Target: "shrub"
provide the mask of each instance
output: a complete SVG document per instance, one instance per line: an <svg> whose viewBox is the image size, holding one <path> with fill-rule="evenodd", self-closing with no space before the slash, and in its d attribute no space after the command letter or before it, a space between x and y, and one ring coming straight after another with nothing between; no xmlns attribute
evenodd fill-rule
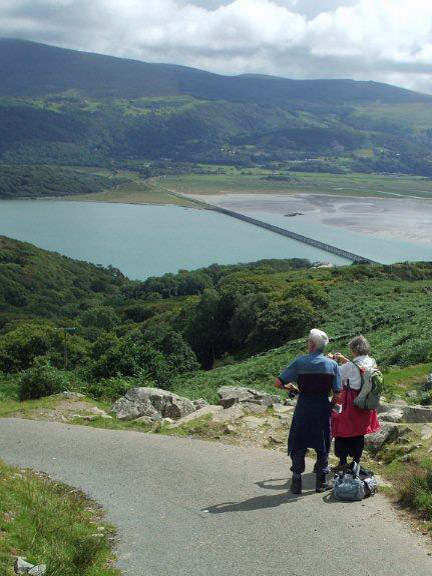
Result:
<svg viewBox="0 0 432 576"><path fill-rule="evenodd" d="M102 379L96 382L92 382L85 387L86 393L96 399L102 399L115 400L122 396L124 396L129 389L140 386L146 385L134 378L115 376L114 377Z"/></svg>
<svg viewBox="0 0 432 576"><path fill-rule="evenodd" d="M22 372L19 377L19 398L21 401L49 396L60 392L68 388L68 379L65 373L55 368L45 361L41 360L36 362L34 366Z"/></svg>

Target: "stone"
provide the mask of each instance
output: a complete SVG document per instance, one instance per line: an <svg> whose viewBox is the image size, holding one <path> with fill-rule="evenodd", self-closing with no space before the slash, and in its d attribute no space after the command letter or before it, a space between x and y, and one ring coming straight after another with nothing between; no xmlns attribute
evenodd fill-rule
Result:
<svg viewBox="0 0 432 576"><path fill-rule="evenodd" d="M407 402L403 399L399 397L396 397L393 402L394 405L401 406L406 406L407 404ZM382 404L383 406L383 403Z"/></svg>
<svg viewBox="0 0 432 576"><path fill-rule="evenodd" d="M265 424L265 420L262 419L255 416L245 416L247 417L243 418L243 423L245 427L251 430L255 430L260 428Z"/></svg>
<svg viewBox="0 0 432 576"><path fill-rule="evenodd" d="M395 423L399 423L403 421L404 413L402 412L404 411L399 408L393 408L387 412L382 413L379 417L381 422L382 421L391 422Z"/></svg>
<svg viewBox="0 0 432 576"><path fill-rule="evenodd" d="M432 427L428 425L424 425L421 429L421 439L424 440L430 440L432 437Z"/></svg>
<svg viewBox="0 0 432 576"><path fill-rule="evenodd" d="M220 423L234 423L239 420L245 416L245 411L244 407L240 404L236 404L231 407L217 412L213 416L213 421Z"/></svg>
<svg viewBox="0 0 432 576"><path fill-rule="evenodd" d="M276 415L281 415L292 414L294 408L290 405L274 404L273 409Z"/></svg>
<svg viewBox="0 0 432 576"><path fill-rule="evenodd" d="M44 576L46 573L47 568L46 565L42 564L34 567L28 572L29 576Z"/></svg>
<svg viewBox="0 0 432 576"><path fill-rule="evenodd" d="M217 406L209 405L201 408L190 414L179 419L171 424L170 428L174 429L179 427L183 425L204 417L209 416L213 417L213 415L223 410L223 406Z"/></svg>
<svg viewBox="0 0 432 576"><path fill-rule="evenodd" d="M269 443L272 444L285 444L286 440L287 440L285 436L274 432L271 432L269 436Z"/></svg>
<svg viewBox="0 0 432 576"><path fill-rule="evenodd" d="M103 410L95 406L93 408L92 406L89 410L90 413L101 417L108 416L106 412Z"/></svg>
<svg viewBox="0 0 432 576"><path fill-rule="evenodd" d="M367 435L365 438L365 442L367 446L370 446L376 449L380 449L386 442L392 441L397 439L399 435L398 425L394 423L388 422L383 422L379 431L373 434Z"/></svg>
<svg viewBox="0 0 432 576"><path fill-rule="evenodd" d="M25 559L25 558L17 556L15 560L14 567L15 574L28 574L29 570L35 567L33 566L35 565L28 563Z"/></svg>
<svg viewBox="0 0 432 576"><path fill-rule="evenodd" d="M153 425L156 420L155 419L148 416L143 416L133 421L142 424L151 426L152 425Z"/></svg>
<svg viewBox="0 0 432 576"><path fill-rule="evenodd" d="M193 403L190 399L179 396L168 391L156 388L146 387L132 388L121 398L114 403L112 410L120 420L135 420L143 416L147 416L154 419L165 418L171 418L176 420L194 412L196 409Z"/></svg>
<svg viewBox="0 0 432 576"><path fill-rule="evenodd" d="M403 415L402 421L408 423L432 423L432 408L425 406L417 405L399 404L394 403L390 404L382 404L379 410L380 414L380 418L385 420L384 413L387 414L395 409L401 411Z"/></svg>
<svg viewBox="0 0 432 576"><path fill-rule="evenodd" d="M193 403L196 409L199 410L199 409L209 405L209 404L205 399L201 398L199 399L193 400Z"/></svg>
<svg viewBox="0 0 432 576"><path fill-rule="evenodd" d="M265 414L268 408L264 405L256 404L249 402L244 402L243 404L242 402L242 407L248 412L252 414Z"/></svg>
<svg viewBox="0 0 432 576"><path fill-rule="evenodd" d="M426 380L422 386L422 388L425 392L426 391L432 390L432 373L428 375Z"/></svg>
<svg viewBox="0 0 432 576"><path fill-rule="evenodd" d="M252 389L238 386L223 386L217 391L220 398L220 404L225 408L229 408L238 403L249 403L262 405L268 407L280 402L280 397L276 395L272 395Z"/></svg>
<svg viewBox="0 0 432 576"><path fill-rule="evenodd" d="M76 392L70 391L64 391L60 393L57 395L65 399L71 400L84 398L85 396L84 394Z"/></svg>

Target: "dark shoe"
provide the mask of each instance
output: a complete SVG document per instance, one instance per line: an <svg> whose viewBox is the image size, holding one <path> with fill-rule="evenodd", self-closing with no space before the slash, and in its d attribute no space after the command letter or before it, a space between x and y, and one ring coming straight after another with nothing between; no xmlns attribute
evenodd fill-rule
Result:
<svg viewBox="0 0 432 576"><path fill-rule="evenodd" d="M293 476L291 486L291 493L294 494L301 494L302 492L302 480L301 476Z"/></svg>
<svg viewBox="0 0 432 576"><path fill-rule="evenodd" d="M316 475L316 492L318 493L322 493L326 491L331 489L331 486L328 484L327 479L327 474L321 473Z"/></svg>

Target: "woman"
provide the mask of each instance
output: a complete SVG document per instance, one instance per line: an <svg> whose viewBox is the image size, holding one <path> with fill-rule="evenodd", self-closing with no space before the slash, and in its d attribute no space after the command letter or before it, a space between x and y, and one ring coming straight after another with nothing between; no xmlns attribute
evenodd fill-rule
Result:
<svg viewBox="0 0 432 576"><path fill-rule="evenodd" d="M332 434L335 439L335 454L339 458L341 467L347 467L348 456L352 458L353 462L360 463L364 447L364 436L378 431L380 427L376 410L364 410L359 408L353 403L360 390L362 381L361 369L370 369L376 367L376 360L369 356L370 348L369 344L365 337L360 335L352 339L349 344L350 349L353 360L351 361L338 352L332 356L340 365L340 371L343 388L341 399L342 413L333 412L332 419Z"/></svg>

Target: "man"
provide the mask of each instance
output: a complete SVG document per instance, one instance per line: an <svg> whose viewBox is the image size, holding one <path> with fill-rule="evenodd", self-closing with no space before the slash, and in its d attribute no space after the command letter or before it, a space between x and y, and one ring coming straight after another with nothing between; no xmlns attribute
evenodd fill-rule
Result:
<svg viewBox="0 0 432 576"><path fill-rule="evenodd" d="M327 488L328 460L331 443L331 413L333 405L338 403L342 388L338 364L333 360L324 356L323 352L329 341L327 334L319 329L310 330L308 341L308 355L297 357L276 379L275 386L286 390L300 392L290 431L288 443L288 453L291 457L293 474L291 488L291 492L295 494L302 494L302 474L305 469L305 458L308 447L314 449L317 455L317 461L315 466L316 478L316 492L324 492ZM294 387L293 382L297 383L298 388ZM331 402L329 398L331 392L332 396Z"/></svg>

